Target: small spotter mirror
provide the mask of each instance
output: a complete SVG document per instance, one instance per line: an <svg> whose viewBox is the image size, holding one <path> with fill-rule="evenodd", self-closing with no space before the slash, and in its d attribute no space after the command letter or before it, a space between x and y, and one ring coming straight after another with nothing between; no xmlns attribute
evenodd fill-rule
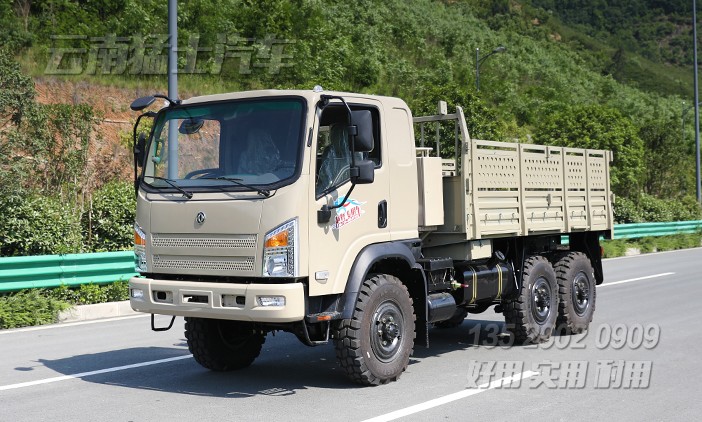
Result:
<svg viewBox="0 0 702 422"><path fill-rule="evenodd" d="M179 133L187 135L195 134L201 129L205 122L203 119L195 118L184 119L179 128Z"/></svg>
<svg viewBox="0 0 702 422"><path fill-rule="evenodd" d="M139 111L144 109L149 106L155 101L155 97L153 96L145 96L147 97L142 97L138 98L132 102L130 106L131 110L135 111Z"/></svg>

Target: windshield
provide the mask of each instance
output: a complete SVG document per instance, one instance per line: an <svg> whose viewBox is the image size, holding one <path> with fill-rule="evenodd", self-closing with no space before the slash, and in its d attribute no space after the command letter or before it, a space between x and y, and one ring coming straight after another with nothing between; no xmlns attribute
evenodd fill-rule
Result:
<svg viewBox="0 0 702 422"><path fill-rule="evenodd" d="M145 183L154 188L173 190L184 189L196 191L211 190L256 190L255 186L276 188L291 182L298 168L303 132L304 104L301 99L288 99L243 100L178 107L163 112L156 120L143 174Z"/></svg>

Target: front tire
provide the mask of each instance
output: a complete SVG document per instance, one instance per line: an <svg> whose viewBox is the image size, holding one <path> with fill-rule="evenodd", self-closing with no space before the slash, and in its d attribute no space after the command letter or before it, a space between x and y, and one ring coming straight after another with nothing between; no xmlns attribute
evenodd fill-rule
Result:
<svg viewBox="0 0 702 422"><path fill-rule="evenodd" d="M185 334L189 350L197 362L205 368L215 371L230 371L248 367L259 356L262 346L265 341L265 334L261 331L256 329L251 323L236 321L185 317Z"/></svg>
<svg viewBox="0 0 702 422"><path fill-rule="evenodd" d="M415 317L412 304L407 288L394 275L378 274L371 277L364 282L358 297L352 318L339 321L335 330L334 341L338 362L349 378L362 385L378 385L397 380L407 367L413 348L415 333Z"/></svg>
<svg viewBox="0 0 702 422"><path fill-rule="evenodd" d="M587 330L594 314L596 302L596 285L594 271L588 257L581 252L571 252L564 256L555 264L555 268L559 290L559 314L556 326L566 334L578 334Z"/></svg>
<svg viewBox="0 0 702 422"><path fill-rule="evenodd" d="M542 343L549 339L553 331L558 312L558 289L554 269L546 258L542 256L537 255L527 258L524 262L522 276L522 285L519 297L514 301L504 306L503 314L505 318L507 330L514 336L515 342L519 344L530 343Z"/></svg>

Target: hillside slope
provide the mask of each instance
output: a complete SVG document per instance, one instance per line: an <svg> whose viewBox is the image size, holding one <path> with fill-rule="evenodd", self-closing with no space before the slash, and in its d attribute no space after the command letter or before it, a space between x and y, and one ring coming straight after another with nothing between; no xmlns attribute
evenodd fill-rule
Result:
<svg viewBox="0 0 702 422"><path fill-rule="evenodd" d="M622 192L635 198L642 192L677 198L695 192L688 175L694 165L690 154L693 139L690 124L680 132L680 101L690 93L685 2L677 0L596 0L534 0L356 1L266 0L258 1L179 1L180 60L182 70L194 63L197 74L180 75L181 92L197 94L257 88L310 88L319 83L326 88L400 96L418 113L432 111L439 98L466 107L471 134L481 138L529 141L558 122L598 115L611 116L641 148L631 157L614 157L634 160L628 179L637 181ZM67 0L58 2L31 2L29 9L12 8L9 1L0 3L0 39L5 47L17 52L25 70L36 78L42 102L88 103L103 112L103 118L120 122L134 117L123 108L144 89L165 91L166 76L116 71L111 65L104 71L48 79L44 73L53 48L84 48L83 60L89 60L91 50L99 54L111 51L105 44L117 40L125 45L133 64L141 41L163 56L162 34L166 34L166 2L159 0L131 0L101 1ZM620 136L607 130L578 134L587 145L611 148ZM481 66L481 91L475 89L475 52L478 47L485 54L501 44L507 51L489 58ZM100 131L110 144L125 123L102 123ZM568 134L549 133L554 142L580 142ZM278 52L283 67L268 67L273 50ZM116 145L100 154L127 156ZM649 183L651 177L675 181L671 186ZM67 84L55 92L42 88L59 82ZM657 157L676 163L675 167L660 165ZM643 168L662 169L656 174L647 174ZM56 35L74 37L58 41Z"/></svg>

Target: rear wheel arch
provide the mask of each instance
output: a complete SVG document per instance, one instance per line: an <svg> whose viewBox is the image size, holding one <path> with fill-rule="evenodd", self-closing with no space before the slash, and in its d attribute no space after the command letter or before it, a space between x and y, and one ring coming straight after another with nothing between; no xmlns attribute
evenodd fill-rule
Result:
<svg viewBox="0 0 702 422"><path fill-rule="evenodd" d="M604 280L604 276L602 262L602 257L600 241L600 236L607 234L604 232L599 231L595 232L571 233L569 237L570 249L571 252L581 252L586 255L590 262L594 271L596 285L600 285Z"/></svg>

